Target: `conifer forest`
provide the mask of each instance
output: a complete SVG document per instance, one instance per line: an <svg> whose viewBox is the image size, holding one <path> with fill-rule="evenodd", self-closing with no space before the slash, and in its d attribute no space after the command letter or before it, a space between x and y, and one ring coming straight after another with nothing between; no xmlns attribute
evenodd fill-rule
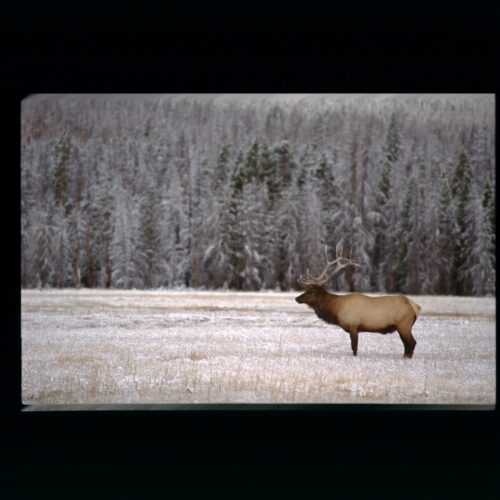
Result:
<svg viewBox="0 0 500 500"><path fill-rule="evenodd" d="M325 244L333 255L338 242L360 267L350 267L333 278L331 287L340 291L483 296L495 294L495 102L492 94L136 94L52 94L28 96L21 103L21 288L67 288L289 290L298 289L297 278L308 269L313 274L322 270Z"/></svg>

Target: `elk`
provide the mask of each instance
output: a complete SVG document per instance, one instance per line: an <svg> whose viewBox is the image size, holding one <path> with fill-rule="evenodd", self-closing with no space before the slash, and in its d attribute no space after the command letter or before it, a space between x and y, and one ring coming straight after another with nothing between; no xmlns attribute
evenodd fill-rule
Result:
<svg viewBox="0 0 500 500"><path fill-rule="evenodd" d="M317 277L311 277L307 268L306 277L300 276L297 281L307 291L294 299L300 304L304 303L311 307L319 318L328 323L339 326L350 335L352 351L355 357L357 353L359 332L374 332L384 334L392 333L397 330L404 346L404 358L412 358L416 343L411 331L420 311L421 307L405 296L390 296L372 297L359 293L353 293L342 295L338 295L325 291L332 276L347 266L360 266L349 259L342 257L342 244L337 244L336 249L336 258L332 261L328 261L328 247L325 247L325 267Z"/></svg>

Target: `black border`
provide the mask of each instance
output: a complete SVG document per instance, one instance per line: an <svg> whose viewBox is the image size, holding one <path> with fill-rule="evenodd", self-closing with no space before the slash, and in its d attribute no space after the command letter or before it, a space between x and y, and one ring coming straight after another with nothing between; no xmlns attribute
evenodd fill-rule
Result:
<svg viewBox="0 0 500 500"><path fill-rule="evenodd" d="M498 411L436 410L413 409L385 411L348 407L342 409L311 406L299 409L233 409L186 411L20 412L20 342L15 333L20 331L19 251L19 203L19 129L19 103L28 93L49 92L342 92L497 92L492 5L474 9L457 5L433 6L411 5L409 14L380 12L374 7L341 15L328 9L283 18L278 14L267 18L261 31L255 27L260 17L258 9L236 21L225 16L216 19L214 32L207 29L207 17L200 13L188 22L169 18L168 31L160 31L163 17L155 20L151 31L144 22L137 31L126 31L137 23L132 17L122 24L109 12L99 18L95 31L86 30L89 12L61 28L60 19L26 14L17 18L6 44L7 91L3 96L7 120L8 173L7 196L2 198L4 222L9 228L3 244L8 253L5 275L2 326L7 357L7 405L3 406L2 460L11 465L68 464L212 464L285 463L294 465L335 464L327 471L343 493L371 487L363 480L373 477L373 470L399 488L403 498L418 492L427 496L434 490L421 487L430 476L438 481L444 493L469 491L490 497L498 461ZM60 31L44 31L38 28L46 23ZM229 26L229 32L216 31Z"/></svg>

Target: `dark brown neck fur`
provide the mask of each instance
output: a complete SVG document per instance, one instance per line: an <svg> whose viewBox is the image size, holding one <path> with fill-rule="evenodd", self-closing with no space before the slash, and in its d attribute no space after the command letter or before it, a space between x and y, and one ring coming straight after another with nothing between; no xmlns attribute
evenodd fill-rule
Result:
<svg viewBox="0 0 500 500"><path fill-rule="evenodd" d="M337 324L337 318L333 311L335 307L332 307L333 303L337 297L336 295L324 291L318 298L317 302L312 306L317 316L324 321L331 324Z"/></svg>

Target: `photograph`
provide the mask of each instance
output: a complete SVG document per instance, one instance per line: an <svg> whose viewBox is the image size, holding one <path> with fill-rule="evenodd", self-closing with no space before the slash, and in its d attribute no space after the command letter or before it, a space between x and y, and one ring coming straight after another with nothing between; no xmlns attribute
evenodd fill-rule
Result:
<svg viewBox="0 0 500 500"><path fill-rule="evenodd" d="M494 409L496 402L495 95L483 93L358 94L293 93L117 94L30 94L21 101L20 231L21 235L21 397L24 410L131 408L135 405L350 405L466 405L473 409Z"/></svg>

